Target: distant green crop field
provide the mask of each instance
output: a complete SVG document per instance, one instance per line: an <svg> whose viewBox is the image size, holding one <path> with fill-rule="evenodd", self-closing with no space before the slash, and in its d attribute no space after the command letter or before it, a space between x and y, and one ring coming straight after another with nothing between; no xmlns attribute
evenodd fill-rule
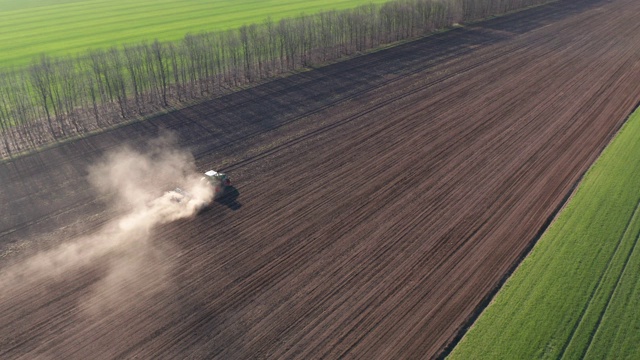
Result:
<svg viewBox="0 0 640 360"><path fill-rule="evenodd" d="M451 354L450 359L559 359L638 359L640 355L640 262L640 134L640 110L636 110L622 130L586 175L571 201L485 311Z"/></svg>
<svg viewBox="0 0 640 360"><path fill-rule="evenodd" d="M104 48L116 45L157 39L163 41L180 39L188 32L194 33L239 27L244 24L259 23L270 17L275 20L285 17L293 17L302 13L309 14L325 10L350 8L369 3L382 3L387 0L0 0L0 68L25 65L42 53L55 56L79 53L91 48Z"/></svg>

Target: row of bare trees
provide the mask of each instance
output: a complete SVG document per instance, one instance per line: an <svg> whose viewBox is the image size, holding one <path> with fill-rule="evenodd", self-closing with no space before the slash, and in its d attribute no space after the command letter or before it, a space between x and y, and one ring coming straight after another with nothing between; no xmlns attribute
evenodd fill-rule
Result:
<svg viewBox="0 0 640 360"><path fill-rule="evenodd" d="M348 10L327 12L243 26L237 29L185 36L181 41L164 43L157 41L92 51L75 57L53 58L43 55L26 68L0 73L0 154L4 156L107 127L170 107L217 95L306 67L332 61L386 44L427 34L455 23L476 20L487 16L541 3L547 0L398 0L379 5L368 5Z"/></svg>

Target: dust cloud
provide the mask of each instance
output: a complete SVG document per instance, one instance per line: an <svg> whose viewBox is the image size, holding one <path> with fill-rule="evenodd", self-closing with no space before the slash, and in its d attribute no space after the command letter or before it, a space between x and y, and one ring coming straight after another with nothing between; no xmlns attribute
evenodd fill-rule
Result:
<svg viewBox="0 0 640 360"><path fill-rule="evenodd" d="M89 168L88 181L95 190L97 196L107 201L109 207L120 215L95 233L80 238L65 241L58 247L46 252L42 252L2 270L0 277L0 286L3 290L2 298L29 292L34 287L42 288L44 284L68 281L90 271L98 272L97 279L92 280L90 291L81 302L80 307L92 314L114 309L132 301L143 301L171 284L172 261L162 244L153 243L152 230L159 225L194 216L203 207L212 201L214 195L212 187L201 180L202 175L196 172L194 159L190 153L178 148L175 139L168 134L147 143L143 151L126 146L109 153L100 161ZM185 191L178 193L172 191L177 185Z"/></svg>

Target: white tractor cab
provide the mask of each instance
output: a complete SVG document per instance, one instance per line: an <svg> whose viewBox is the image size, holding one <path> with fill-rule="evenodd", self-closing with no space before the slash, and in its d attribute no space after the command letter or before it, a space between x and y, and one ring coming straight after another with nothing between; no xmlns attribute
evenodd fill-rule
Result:
<svg viewBox="0 0 640 360"><path fill-rule="evenodd" d="M210 170L204 173L205 176L201 178L201 181L205 181L209 183L214 189L214 198L219 198L224 194L228 187L231 187L231 182L229 176L226 174L221 172L217 172L213 170Z"/></svg>

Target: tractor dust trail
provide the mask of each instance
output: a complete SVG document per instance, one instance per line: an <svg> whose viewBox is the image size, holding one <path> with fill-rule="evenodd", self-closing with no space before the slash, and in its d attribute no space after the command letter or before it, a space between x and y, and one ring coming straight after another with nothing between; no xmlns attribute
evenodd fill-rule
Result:
<svg viewBox="0 0 640 360"><path fill-rule="evenodd" d="M199 181L192 154L177 148L171 136L163 136L149 142L144 151L123 147L106 155L104 159L89 169L89 182L99 195L108 199L109 206L123 215L110 222L98 232L81 238L67 241L57 248L39 254L4 269L0 275L0 286L3 290L0 299L3 303L16 301L35 287L42 288L67 279L75 273L97 268L102 269L90 292L80 306L91 313L111 310L135 299L140 300L166 288L170 283L171 262L162 245L152 242L152 229L158 225L193 216L202 205L211 201L214 195L211 187ZM172 195L165 191L179 185L193 195L189 200L178 203L172 200Z"/></svg>

